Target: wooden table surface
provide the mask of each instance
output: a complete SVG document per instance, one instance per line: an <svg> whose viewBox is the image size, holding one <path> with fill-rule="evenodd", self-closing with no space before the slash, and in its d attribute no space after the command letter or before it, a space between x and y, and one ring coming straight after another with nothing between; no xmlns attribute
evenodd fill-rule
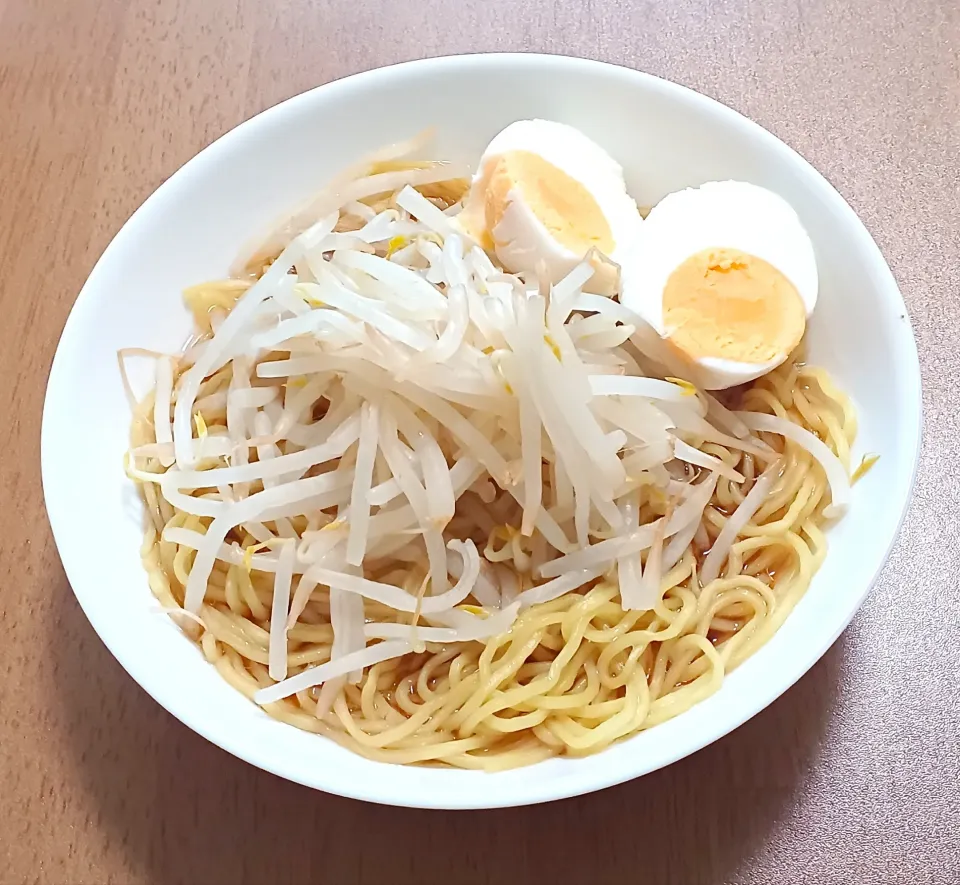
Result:
<svg viewBox="0 0 960 885"><path fill-rule="evenodd" d="M572 4L540 0L380 0L0 0L0 637L0 881L7 883L623 883L951 883L960 881L960 531L959 341L960 337L960 8L956 0L587 0ZM926 435L917 494L895 553L857 620L818 666L781 700L732 735L669 769L597 795L536 808L482 813L431 813L371 807L309 791L249 767L196 737L150 700L113 660L87 624L65 581L44 515L37 456L44 382L66 314L94 261L132 210L186 159L233 125L287 96L350 72L413 57L480 50L534 50L578 54L622 63L677 80L725 101L775 132L826 174L868 223L900 282L916 327L924 371Z"/></svg>

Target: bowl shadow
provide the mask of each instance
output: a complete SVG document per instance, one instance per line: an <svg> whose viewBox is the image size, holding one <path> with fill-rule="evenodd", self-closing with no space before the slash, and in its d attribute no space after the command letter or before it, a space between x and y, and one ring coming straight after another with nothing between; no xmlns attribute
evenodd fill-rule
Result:
<svg viewBox="0 0 960 885"><path fill-rule="evenodd" d="M318 793L255 769L208 743L175 720L133 683L89 627L62 573L54 586L58 616L45 640L57 677L45 688L62 713L54 719L64 731L58 737L110 841L122 845L127 869L121 880L196 885L329 882L363 885L452 883L619 883L640 880L661 885L736 882L738 868L765 842L797 798L806 772L816 763L840 689L845 652L842 638L800 682L770 707L725 738L670 767L600 793L536 807L476 812L435 812L375 806Z"/></svg>

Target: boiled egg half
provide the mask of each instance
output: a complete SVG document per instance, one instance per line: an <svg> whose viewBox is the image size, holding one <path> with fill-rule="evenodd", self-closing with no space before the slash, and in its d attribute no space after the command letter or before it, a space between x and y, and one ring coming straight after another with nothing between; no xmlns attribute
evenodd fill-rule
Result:
<svg viewBox="0 0 960 885"><path fill-rule="evenodd" d="M465 233L494 255L509 273L538 272L555 284L594 250L617 264L635 247L643 221L632 198L627 195L621 166L605 151L576 128L545 120L522 120L509 125L492 140L484 152L458 221ZM619 285L617 268L595 256L593 277L584 287L589 291L612 296Z"/></svg>
<svg viewBox="0 0 960 885"><path fill-rule="evenodd" d="M818 274L813 245L795 210L782 197L762 187L740 181L718 181L672 193L653 208L644 222L643 234L624 266L621 302L648 322L662 336L681 363L690 367L690 377L707 389L722 389L756 379L782 363L799 344L817 300Z"/></svg>

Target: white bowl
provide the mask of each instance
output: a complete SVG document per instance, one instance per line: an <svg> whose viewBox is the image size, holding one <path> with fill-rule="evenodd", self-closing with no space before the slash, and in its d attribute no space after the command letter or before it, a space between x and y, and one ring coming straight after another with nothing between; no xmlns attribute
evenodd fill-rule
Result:
<svg viewBox="0 0 960 885"><path fill-rule="evenodd" d="M50 374L43 417L42 474L49 517L68 578L87 617L108 648L141 686L183 723L236 756L288 779L336 794L388 804L448 808L477 808L537 803L600 789L660 768L717 740L769 704L812 666L851 620L888 556L910 496L920 434L920 385L917 353L901 294L879 250L854 212L822 176L775 137L735 112L685 88L634 71L585 60L533 55L480 55L419 61L357 75L299 95L245 122L200 153L159 188L128 221L100 258L70 314ZM555 119L581 128L608 149L624 166L632 193L640 204L651 204L670 191L713 179L738 178L769 187L792 202L815 242L821 274L821 298L809 331L809 359L827 368L857 404L861 425L857 449L880 453L879 463L855 488L851 510L829 533L830 553L807 594L771 642L729 676L718 693L677 718L585 759L551 761L503 774L394 766L366 761L324 739L273 720L228 686L170 621L158 613L139 559L142 513L137 495L121 469L130 419L117 368L116 350L132 346L175 352L184 342L192 324L180 301L185 285L224 274L241 245L366 151L436 126L439 157L475 161L486 142L511 120L534 117Z"/></svg>

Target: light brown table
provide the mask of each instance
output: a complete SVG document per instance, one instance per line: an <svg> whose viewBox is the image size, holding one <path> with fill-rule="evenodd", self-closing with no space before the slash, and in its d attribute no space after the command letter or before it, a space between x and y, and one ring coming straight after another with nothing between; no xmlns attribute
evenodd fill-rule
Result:
<svg viewBox="0 0 960 885"><path fill-rule="evenodd" d="M542 0L0 0L0 717L0 880L4 883L514 883L952 883L960 882L960 406L960 8L956 0L593 0L563 4ZM131 211L186 159L234 124L289 95L350 72L417 56L503 49L574 53L631 65L689 85L739 108L799 150L833 181L873 231L900 282L917 330L925 383L926 438L915 500L892 560L853 625L819 665L782 699L731 736L663 772L600 794L543 807L487 813L429 813L372 807L311 792L248 767L192 734L151 701L102 648L67 587L44 517L37 456L44 380L67 312L93 262Z"/></svg>

